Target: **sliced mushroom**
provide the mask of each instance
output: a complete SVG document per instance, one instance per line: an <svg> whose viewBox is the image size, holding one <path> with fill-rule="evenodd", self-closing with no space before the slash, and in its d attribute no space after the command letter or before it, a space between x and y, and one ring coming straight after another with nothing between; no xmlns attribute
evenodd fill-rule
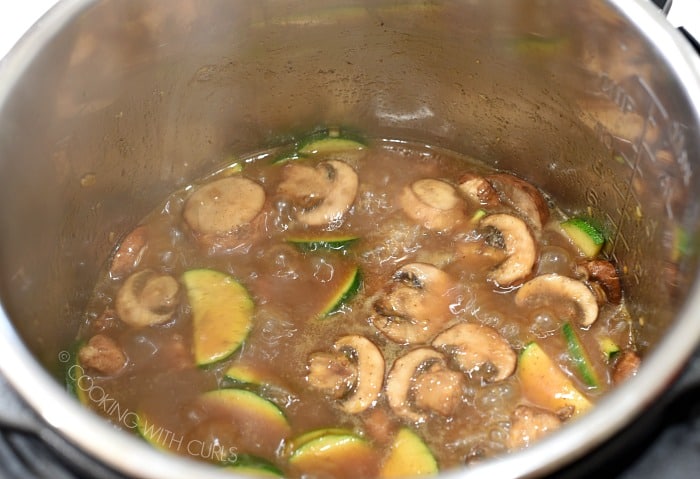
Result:
<svg viewBox="0 0 700 479"><path fill-rule="evenodd" d="M329 225L339 222L355 201L359 183L357 174L351 166L341 160L330 160L318 164L314 167L300 163L292 162L285 166L284 178L278 187L278 194L291 198L300 209L296 217L303 223L314 226Z"/></svg>
<svg viewBox="0 0 700 479"><path fill-rule="evenodd" d="M445 356L431 348L423 347L409 352L395 361L387 377L386 394L390 406L396 415L415 422L423 422L431 411L446 415L451 414L459 403L462 396L463 376L453 371L449 371L446 364Z"/></svg>
<svg viewBox="0 0 700 479"><path fill-rule="evenodd" d="M536 245L528 227L524 221L512 215L504 214L495 214L484 217L480 222L480 226L497 230L500 242L507 255L506 259L490 272L488 277L499 286L504 287L510 286L522 280L531 274L537 257Z"/></svg>
<svg viewBox="0 0 700 479"><path fill-rule="evenodd" d="M608 301L613 304L619 304L622 299L622 289L619 275L614 265L609 261L598 259L584 262L580 264L580 271L582 271L586 279L595 285L600 287L601 293L600 302L604 303Z"/></svg>
<svg viewBox="0 0 700 479"><path fill-rule="evenodd" d="M433 347L451 353L454 358L464 372L470 373L485 369L484 379L488 382L502 381L514 373L517 361L517 356L506 340L494 329L484 325L469 323L462 323L448 329L436 337L432 343Z"/></svg>
<svg viewBox="0 0 700 479"><path fill-rule="evenodd" d="M343 352L334 351L332 352L318 352L311 355L308 361L308 373L306 377L309 384L313 387L323 391L335 399L339 399L347 395L356 379L358 368Z"/></svg>
<svg viewBox="0 0 700 479"><path fill-rule="evenodd" d="M399 202L404 212L414 221L431 230L442 231L451 229L465 218L464 205L455 188L451 185L443 181L435 179L421 179L404 188L399 198Z"/></svg>
<svg viewBox="0 0 700 479"><path fill-rule="evenodd" d="M112 279L118 279L132 272L139 264L147 248L148 239L146 227L142 225L137 227L124 237L112 257L109 274Z"/></svg>
<svg viewBox="0 0 700 479"><path fill-rule="evenodd" d="M79 364L87 370L93 370L106 375L114 375L121 371L126 364L126 356L115 340L103 334L97 334L90 339L78 352Z"/></svg>
<svg viewBox="0 0 700 479"><path fill-rule="evenodd" d="M471 173L464 173L459 181L459 189L469 200L482 206L492 208L497 206L501 203L498 194L489 181L482 176Z"/></svg>
<svg viewBox="0 0 700 479"><path fill-rule="evenodd" d="M560 427L562 422L557 415L549 411L543 409L521 405L517 407L512 416L511 426L506 446L511 450L527 447L537 440Z"/></svg>
<svg viewBox="0 0 700 479"><path fill-rule="evenodd" d="M200 241L206 244L232 244L237 242L249 232L249 225L262 212L266 197L263 188L252 180L239 176L233 176L219 179L206 184L195 191L187 200L184 207L183 216L185 221Z"/></svg>
<svg viewBox="0 0 700 479"><path fill-rule="evenodd" d="M361 412L373 405L380 395L384 381L385 364L383 355L374 343L358 334L343 337L336 341L334 348L350 354L357 362L357 375L352 394L343 400L342 409L346 412L353 414Z"/></svg>
<svg viewBox="0 0 700 479"><path fill-rule="evenodd" d="M131 326L140 327L162 324L170 320L173 315L178 304L179 283L171 276L157 273L152 270L144 270L133 274L128 278L117 293L115 308L120 319Z"/></svg>
<svg viewBox="0 0 700 479"><path fill-rule="evenodd" d="M594 323L598 316L599 308L595 297L591 290L582 282L571 278L554 273L550 273L536 277L524 284L515 295L515 301L518 306L523 306L532 308L549 307L559 312L561 318L575 318L580 325L586 327Z"/></svg>
<svg viewBox="0 0 700 479"><path fill-rule="evenodd" d="M612 378L614 384L619 384L636 375L641 364L641 359L636 353L630 350L624 350L617 358L613 367Z"/></svg>
<svg viewBox="0 0 700 479"><path fill-rule="evenodd" d="M352 414L360 413L372 406L379 396L383 387L385 365L383 355L374 343L360 335L350 335L342 337L335 342L332 353L316 353L310 357L307 379L312 386L328 391L335 399L342 399L341 408L346 412Z"/></svg>
<svg viewBox="0 0 700 479"><path fill-rule="evenodd" d="M486 178L498 193L502 203L509 205L526 221L537 231L540 231L549 218L549 208L546 200L537 188L528 182L509 174L500 173L486 176Z"/></svg>
<svg viewBox="0 0 700 479"><path fill-rule="evenodd" d="M455 285L450 275L432 265L424 263L412 263L403 266L394 273L391 281L373 305L374 313L369 319L375 327L392 341L402 344L424 343L440 331L451 315L450 309L451 299L450 291Z"/></svg>

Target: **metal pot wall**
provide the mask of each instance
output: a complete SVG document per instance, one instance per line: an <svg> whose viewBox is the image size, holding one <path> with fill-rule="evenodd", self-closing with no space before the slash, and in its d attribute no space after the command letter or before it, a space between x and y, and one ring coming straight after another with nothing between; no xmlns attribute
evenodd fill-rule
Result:
<svg viewBox="0 0 700 479"><path fill-rule="evenodd" d="M469 469L469 477L512 477L548 473L582 456L640 415L674 381L700 339L697 239L700 217L700 62L683 39L647 1L474 0L429 2L415 1L267 0L252 2L225 0L69 0L58 5L13 51L0 71L0 289L3 309L0 318L0 369L50 429L120 472L139 477L216 477L218 471L178 458L166 457L84 410L64 392L56 375L63 352L74 337L93 281L110 252L113 235L128 229L172 190L211 170L228 157L283 143L290 134L333 123L356 127L374 136L416 140L464 152L530 180L552 194L565 209L589 212L604 224L611 239L607 253L621 266L645 363L637 376L607 396L594 411L528 450Z"/></svg>

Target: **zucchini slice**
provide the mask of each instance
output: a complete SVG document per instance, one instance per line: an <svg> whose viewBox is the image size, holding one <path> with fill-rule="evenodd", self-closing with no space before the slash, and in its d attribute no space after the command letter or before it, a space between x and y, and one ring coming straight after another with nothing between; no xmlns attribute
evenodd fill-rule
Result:
<svg viewBox="0 0 700 479"><path fill-rule="evenodd" d="M562 333L566 341L569 355L571 360L579 374L583 382L588 386L596 389L600 387L600 380L592 364L588 353L581 342L579 336L570 322L565 322L562 327Z"/></svg>
<svg viewBox="0 0 700 479"><path fill-rule="evenodd" d="M226 388L243 389L254 393L268 400L281 407L295 401L296 396L284 382L273 374L250 365L238 363L233 363L224 373L224 378L221 385Z"/></svg>
<svg viewBox="0 0 700 479"><path fill-rule="evenodd" d="M613 359L620 353L621 349L611 338L606 336L606 337L599 338L598 343L601 351L608 362Z"/></svg>
<svg viewBox="0 0 700 479"><path fill-rule="evenodd" d="M487 215L487 213L485 209L479 208L479 209L475 211L470 220L471 223L477 223L483 218Z"/></svg>
<svg viewBox="0 0 700 479"><path fill-rule="evenodd" d="M265 477L276 478L283 477L283 472L272 463L262 458L246 454L238 454L231 458L224 464L225 470L244 475L249 475L255 477Z"/></svg>
<svg viewBox="0 0 700 479"><path fill-rule="evenodd" d="M219 423L224 427L235 428L245 443L241 444L240 451L272 459L276 451L291 432L289 423L282 409L272 402L251 391L240 389L219 389L206 392L200 395L197 402L209 416L220 419Z"/></svg>
<svg viewBox="0 0 700 479"><path fill-rule="evenodd" d="M389 453L382 466L379 477L384 478L412 477L417 476L436 475L439 471L438 464L434 456L428 447L420 437L408 428L401 428L397 434L391 446Z"/></svg>
<svg viewBox="0 0 700 479"><path fill-rule="evenodd" d="M302 156L321 155L364 150L367 147L363 141L348 132L335 127L323 130L313 133L301 141L297 149L297 153Z"/></svg>
<svg viewBox="0 0 700 479"><path fill-rule="evenodd" d="M326 318L338 312L359 290L362 282L361 273L359 267L352 267L347 273L339 282L337 288L333 294L328 300L320 311L319 318Z"/></svg>
<svg viewBox="0 0 700 479"><path fill-rule="evenodd" d="M267 378L262 373L251 366L237 363L230 366L224 373L224 377L236 385L246 386L247 385L259 387L267 383Z"/></svg>
<svg viewBox="0 0 700 479"><path fill-rule="evenodd" d="M227 358L237 350L250 331L254 309L253 302L247 290L232 277L224 273L209 269L196 269L187 271L182 275L182 281L186 286L187 294L193 317L193 345L195 362L199 366L204 366Z"/></svg>
<svg viewBox="0 0 700 479"><path fill-rule="evenodd" d="M520 355L518 364L517 373L524 396L538 406L554 411L558 411L569 406L574 408L574 415L579 415L592 407L592 403L577 389L573 383L541 348L535 341L527 345Z"/></svg>
<svg viewBox="0 0 700 479"><path fill-rule="evenodd" d="M242 389L217 389L200 394L196 400L195 407L201 417L206 418L207 431L212 437L233 438L231 445L236 449L228 449L237 454L248 454L266 459L270 461L275 461L279 451L291 433L291 427L282 409L272 402L251 391Z"/></svg>
<svg viewBox="0 0 700 479"><path fill-rule="evenodd" d="M210 407L219 409L229 415L240 415L262 420L267 426L289 431L289 425L283 411L276 405L272 402L252 392L241 389L219 389L203 393L200 397L200 401L204 404Z"/></svg>
<svg viewBox="0 0 700 479"><path fill-rule="evenodd" d="M327 433L306 442L293 451L289 459L289 466L298 473L311 475L315 477L347 477L348 470L354 470L354 477L371 477L375 471L371 474L360 469L359 465L376 464L376 451L367 441L353 434L342 434Z"/></svg>
<svg viewBox="0 0 700 479"><path fill-rule="evenodd" d="M352 431L348 429L338 428L321 428L312 430L297 436L290 440L288 445L292 453L293 452L309 442L310 442L321 437L332 435L333 436L346 436L353 435Z"/></svg>
<svg viewBox="0 0 700 479"><path fill-rule="evenodd" d="M341 138L328 137L318 140L312 141L304 145L299 149L299 153L303 155L320 154L329 154L350 151L357 151L365 149L365 145L357 141L349 139Z"/></svg>
<svg viewBox="0 0 700 479"><path fill-rule="evenodd" d="M324 250L345 251L360 238L354 235L337 235L339 236L319 237L308 236L310 237L297 236L288 238L286 241L294 245L303 250L312 252L320 250Z"/></svg>
<svg viewBox="0 0 700 479"><path fill-rule="evenodd" d="M561 228L587 258L595 258L600 252L605 242L605 238L601 231L594 226L590 220L582 217L573 217L561 223Z"/></svg>
<svg viewBox="0 0 700 479"><path fill-rule="evenodd" d="M147 415L142 412L137 414L136 425L136 429L140 436L153 447L162 451L170 451L173 445L182 445L176 439L174 433L150 420Z"/></svg>

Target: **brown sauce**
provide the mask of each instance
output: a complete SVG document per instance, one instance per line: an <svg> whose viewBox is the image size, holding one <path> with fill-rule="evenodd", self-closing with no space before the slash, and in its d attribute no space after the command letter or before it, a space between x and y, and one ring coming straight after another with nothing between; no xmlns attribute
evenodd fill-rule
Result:
<svg viewBox="0 0 700 479"><path fill-rule="evenodd" d="M602 289L580 269L586 258L558 225L566 218L548 197L545 224L537 225L516 205L502 185L497 197L476 201L458 187L467 172L481 179L497 173L471 158L418 144L376 140L360 151L310 155L306 158L277 163L278 150L257 154L174 193L141 222L136 234L124 237L134 245L123 243L96 287L80 337L82 347L96 336L111 338L118 364L105 368L89 359L80 365L78 387L82 401L120 427L144 433L158 447L218 465L248 455L262 458L293 478L316 473L290 463L295 437L322 428L347 428L369 445L372 453L349 449L345 477L378 475L399 429L407 426L423 440L443 471L528 445L514 440L516 409L524 404L546 414L549 424L565 423L576 411L537 404L524 392L518 370L497 381L491 362L466 370L459 366L460 354L453 346L441 349L431 345L435 336L451 327L466 323L489 326L517 356L534 340L585 398L593 403L612 386L614 362L605 355L602 344L613 344L622 350L632 350L629 319L624 302L599 300L595 322L587 327L577 323L581 306L565 298L517 304L515 298L522 285L537 276L555 273L575 280L591 291ZM249 334L233 355L206 366L196 366L192 353L194 338L192 310L180 279L185 271L201 267L223 272L236 279L248 292L254 305ZM310 359L315 354L332 352L336 340L349 335L365 337L379 349L385 363L380 392L362 412L347 412L342 406L356 387L351 374L340 390L320 389L310 382ZM259 185L265 193L263 208L233 234L205 237L182 218L189 198L201 187L226 177L243 177ZM432 265L448 276L450 285L440 298L448 307L440 326L426 325L428 338L404 345L380 329L411 320L402 317L400 299L378 303L394 287L425 293L426 283L415 287L413 275L395 276L398 269L415 263ZM313 168L332 159L346 164L357 174L358 186L348 209L337 214L330 224L308 225L299 220L301 212L316 209L323 194L309 193L302 200L280 193L295 163ZM146 269L171 276L180 284L171 316L161 324L134 326L122 320L116 310L117 295L129 275ZM522 219L535 243L535 263L521 278L499 284L493 272L508 256L508 239L493 227L484 227L483 218L499 214ZM407 187L422 179L441 180L458 198L456 217L436 225L400 203ZM408 418L390 404L386 390L392 365L406 354L421 348L437 350L444 356L443 374L431 383L423 374L438 362L426 362L412 375L403 406L417 414ZM288 429L275 422L266 424L265 416L202 401L202 394L218 389L242 387L276 404L286 418ZM598 382L593 388L577 369L562 329L564 322L571 322ZM362 273L359 290L328 316L320 317L355 267ZM289 239L344 239L356 238L342 249L306 249ZM260 382L242 386L224 375L232 365L249 366ZM416 388L445 389L454 380L452 402ZM395 309L395 318L377 318L377 310ZM450 210L447 199L437 210ZM343 172L330 170L326 179ZM351 363L358 359L343 352Z"/></svg>

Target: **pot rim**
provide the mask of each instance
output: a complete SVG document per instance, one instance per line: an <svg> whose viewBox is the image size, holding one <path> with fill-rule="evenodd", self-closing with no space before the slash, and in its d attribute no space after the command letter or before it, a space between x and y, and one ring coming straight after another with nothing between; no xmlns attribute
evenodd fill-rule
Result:
<svg viewBox="0 0 700 479"><path fill-rule="evenodd" d="M572 424L543 439L530 448L491 460L480 465L445 472L440 476L447 478L468 476L473 479L500 477L526 477L550 473L582 457L627 425L662 394L682 370L700 341L700 322L694 319L700 312L700 284L696 278L686 302L674 323L644 362L639 374L605 396L593 410ZM231 478L231 474L193 460L160 452L87 410L69 395L37 361L25 346L10 322L5 310L0 304L0 371L16 391L46 424L84 452L123 473L135 477L166 477L188 479L194 477ZM608 0L611 5L664 54L676 76L679 86L690 100L696 121L700 126L700 59L685 39L648 0ZM4 104L18 79L45 45L70 21L93 4L96 0L64 0L56 5L30 29L11 51L0 65L0 106Z"/></svg>

